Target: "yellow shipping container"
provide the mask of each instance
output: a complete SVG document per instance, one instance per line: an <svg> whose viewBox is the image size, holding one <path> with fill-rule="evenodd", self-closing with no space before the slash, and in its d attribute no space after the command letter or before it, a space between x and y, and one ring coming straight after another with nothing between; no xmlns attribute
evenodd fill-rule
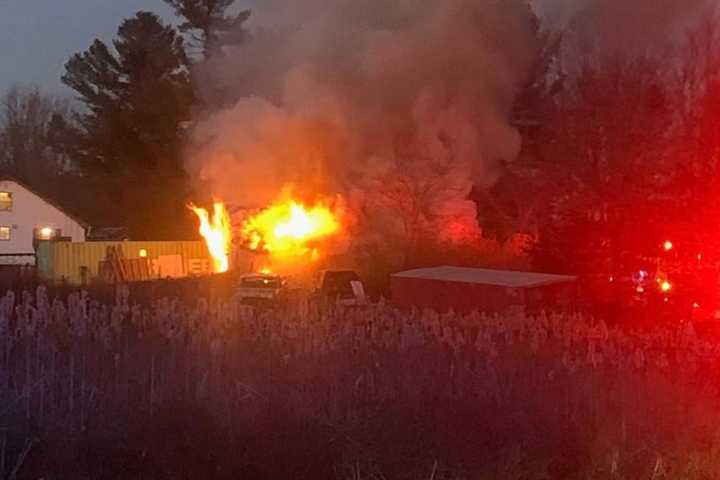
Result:
<svg viewBox="0 0 720 480"><path fill-rule="evenodd" d="M212 265L206 245L201 241L136 242L41 242L37 251L37 260L39 275L45 280L51 282L65 282L75 285L93 282L98 278L100 263L105 260L108 246L120 246L125 257L129 259L146 257L153 261L156 266L164 262L173 264L173 271L171 275L163 275L160 269L156 269L159 276L194 276L212 273Z"/></svg>

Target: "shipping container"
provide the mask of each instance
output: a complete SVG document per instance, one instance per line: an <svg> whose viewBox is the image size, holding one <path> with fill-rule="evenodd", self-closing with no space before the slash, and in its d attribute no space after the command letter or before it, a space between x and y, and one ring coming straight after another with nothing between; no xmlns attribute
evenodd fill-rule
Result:
<svg viewBox="0 0 720 480"><path fill-rule="evenodd" d="M0 266L35 266L36 262L36 257L32 254L0 254Z"/></svg>
<svg viewBox="0 0 720 480"><path fill-rule="evenodd" d="M123 242L40 242L37 249L37 265L39 278L50 283L67 283L73 285L89 284L98 280L100 265L106 258L108 247L119 246L122 250L124 257L129 259L148 258L154 266L153 270L158 278L179 278L212 274L212 262L204 241L186 241L144 242L126 241ZM243 253L233 256L233 266L241 271L246 271L250 268L251 260L250 256Z"/></svg>
<svg viewBox="0 0 720 480"><path fill-rule="evenodd" d="M402 307L434 310L443 313L451 310L460 313L479 312L498 313L514 307L520 307L530 314L542 310L568 310L574 308L575 298L575 277L535 273L453 267L441 267L413 270L396 274L391 277L391 292L393 304Z"/></svg>

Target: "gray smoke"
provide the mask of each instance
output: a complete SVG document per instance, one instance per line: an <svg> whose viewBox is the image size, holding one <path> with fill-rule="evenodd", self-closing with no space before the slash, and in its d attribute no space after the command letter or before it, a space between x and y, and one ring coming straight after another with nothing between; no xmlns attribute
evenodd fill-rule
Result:
<svg viewBox="0 0 720 480"><path fill-rule="evenodd" d="M212 85L211 98L219 91L236 99L230 107L204 114L195 127L195 147L189 156L188 168L209 184L213 194L232 204L245 207L266 206L288 187L303 198L341 194L357 209L370 206L406 213L408 198L419 197L426 205L416 207L426 228L448 215L475 223L475 208L466 198L473 184L487 185L494 181L501 161L512 161L520 151L521 137L509 123L514 98L536 53L530 7L522 0L477 1L473 0L266 0L253 12L253 40L206 63L200 76L202 84Z"/></svg>
<svg viewBox="0 0 720 480"><path fill-rule="evenodd" d="M616 55L654 55L667 53L668 47L683 41L685 32L703 18L708 18L717 8L717 3L713 0L536 0L535 5L539 14L545 21L548 27L566 32L565 42L567 47L582 55L591 53L609 56Z"/></svg>
<svg viewBox="0 0 720 480"><path fill-rule="evenodd" d="M289 189L303 199L343 194L355 211L371 211L383 231L390 229L442 232L477 229L474 205L466 199L473 185L492 185L503 161L513 161L520 149L522 139L510 123L512 103L538 50L531 11L524 0L263 0L253 13L251 41L205 63L196 76L211 106L221 97L227 107L202 113L196 124L194 146L188 157L188 170L206 182L213 194L238 207L263 207ZM581 65L583 56L665 49L669 39L681 38L685 28L707 14L711 0L536 0L533 5L548 29L564 30L566 70Z"/></svg>

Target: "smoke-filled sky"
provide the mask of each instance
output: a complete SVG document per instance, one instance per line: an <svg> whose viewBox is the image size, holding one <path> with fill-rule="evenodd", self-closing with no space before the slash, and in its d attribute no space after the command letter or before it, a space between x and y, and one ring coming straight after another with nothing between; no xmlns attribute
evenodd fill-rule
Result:
<svg viewBox="0 0 720 480"><path fill-rule="evenodd" d="M365 0L337 0L330 6L325 0L268 0L255 12L255 26L272 26L272 30L258 31L252 42L209 63L201 84L236 96L237 102L204 118L195 129L198 148L189 153L189 167L209 183L213 193L232 203L244 206L265 206L288 186L300 197L342 194L355 205L373 209L384 203L391 215L406 215L425 229L452 216L475 224L474 204L466 199L473 185L492 182L499 162L512 160L520 150L520 135L508 123L514 98L536 53L531 13L522 0L483 3L472 0ZM417 200L408 214L406 202Z"/></svg>
<svg viewBox="0 0 720 480"><path fill-rule="evenodd" d="M13 83L31 83L55 91L65 92L59 80L65 62L72 53L87 48L94 38L111 39L121 21L139 10L150 10L158 13L170 21L174 20L171 12L161 0L0 0L0 92ZM587 18L610 17L614 19L609 22L613 31L623 22L640 23L640 30L646 30L649 23L657 25L651 29L664 31L664 26L687 13L697 9L700 0L626 0L622 1L600 0L535 0L536 7L552 25L564 25L579 12L585 12ZM239 0L244 7L254 8L261 0Z"/></svg>
<svg viewBox="0 0 720 480"><path fill-rule="evenodd" d="M253 41L209 62L198 77L210 104L218 91L236 100L221 109L203 113L195 130L196 147L188 154L188 169L208 183L212 193L231 203L244 206L265 206L288 186L301 196L342 194L354 204L377 211L385 205L400 225L404 214L429 231L453 218L463 225L476 224L474 204L466 200L473 185L490 185L496 178L501 163L513 161L521 147L519 134L509 123L513 102L538 51L531 13L525 1L427 0L266 0L255 9L251 25L255 34ZM666 41L696 15L703 0L637 0L613 3L599 0L538 0L536 7L549 26L574 30L568 37L580 49L640 48Z"/></svg>
<svg viewBox="0 0 720 480"><path fill-rule="evenodd" d="M513 161L521 146L519 133L508 123L514 99L537 52L531 14L524 0L238 0L239 6L252 8L253 41L212 61L198 71L199 86L212 104L219 92L236 100L222 108L197 114L194 147L188 151L188 169L206 181L212 193L233 204L243 206L266 206L289 186L301 197L343 194L354 207L376 211L385 208L396 225L408 229L408 217L427 231L447 231L432 226L452 222L465 226L476 223L475 205L466 199L473 185L490 185L497 177L501 163ZM0 0L0 89L15 83L32 83L66 94L59 81L65 62L72 53L86 49L95 37L110 40L121 21L139 10L155 11L168 21L177 21L161 0ZM571 51L647 50L677 37L711 0L533 0L546 28L569 29L564 42Z"/></svg>

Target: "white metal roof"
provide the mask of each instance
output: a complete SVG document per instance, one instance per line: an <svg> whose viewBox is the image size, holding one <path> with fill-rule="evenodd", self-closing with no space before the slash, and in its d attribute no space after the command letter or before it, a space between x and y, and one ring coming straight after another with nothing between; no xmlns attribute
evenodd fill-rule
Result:
<svg viewBox="0 0 720 480"><path fill-rule="evenodd" d="M393 277L402 278L410 278L452 282L471 283L516 288L525 288L572 282L577 278L573 276L559 275L525 272L510 271L444 266L438 267L418 269L394 274Z"/></svg>

